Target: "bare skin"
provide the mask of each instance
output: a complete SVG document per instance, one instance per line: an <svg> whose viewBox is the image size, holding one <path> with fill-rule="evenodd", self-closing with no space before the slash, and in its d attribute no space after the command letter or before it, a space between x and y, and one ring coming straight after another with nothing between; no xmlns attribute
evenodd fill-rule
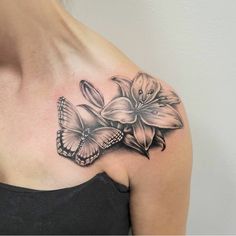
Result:
<svg viewBox="0 0 236 236"><path fill-rule="evenodd" d="M58 98L62 96L67 98L72 104L85 104L86 100L80 90L80 81L86 80L93 84L103 95L105 102L109 103L117 94L117 90L110 78L116 75L121 75L131 81L142 69L131 61L112 44L67 14L57 1L30 0L18 1L0 0L0 107L1 111L0 118L0 182L37 189L57 189L77 185L88 180L98 173L104 171L116 181L131 187L130 204L132 227L132 234L185 234L188 209L192 163L192 153L190 132L183 102L179 103L176 107L184 126L166 134L165 139L166 147L164 151L157 145L149 149L149 160L140 153L125 148L115 149L101 155L91 165L84 167L62 157L57 153L56 142L56 134L59 128L57 106ZM171 86L155 76L156 81L166 90L175 91ZM102 113L106 117L109 106Z"/></svg>

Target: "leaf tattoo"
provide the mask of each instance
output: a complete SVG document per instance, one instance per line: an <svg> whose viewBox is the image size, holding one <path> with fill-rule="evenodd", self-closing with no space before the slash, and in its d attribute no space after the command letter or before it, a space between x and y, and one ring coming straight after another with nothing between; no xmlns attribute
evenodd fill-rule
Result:
<svg viewBox="0 0 236 236"><path fill-rule="evenodd" d="M148 152L152 145L161 146L163 152L166 147L165 137L164 132L182 128L183 124L181 116L174 107L180 100L175 92L164 90L159 82L149 74L139 71L132 81L121 76L114 76L111 78L119 87L121 93L106 104L102 95L91 83L85 80L80 81L80 89L84 97L92 106L85 104L78 105L94 117L94 123L88 125L84 117L81 117L78 109L64 97L59 97L58 102L58 115L60 128L57 132L57 150L58 154L74 161L81 166L88 166L95 162L105 150L117 144L123 144L123 146L140 153L145 157L149 159Z"/></svg>

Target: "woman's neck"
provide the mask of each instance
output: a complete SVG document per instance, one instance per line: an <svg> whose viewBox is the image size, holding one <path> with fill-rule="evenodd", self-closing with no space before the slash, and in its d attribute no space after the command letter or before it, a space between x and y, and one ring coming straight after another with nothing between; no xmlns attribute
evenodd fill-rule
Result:
<svg viewBox="0 0 236 236"><path fill-rule="evenodd" d="M39 0L35 1L29 0L14 0L16 1L0 0L0 70L8 68L13 71L18 73L24 80L30 80L45 77L49 77L54 78L59 75L80 70L93 65L101 65L104 61L106 50L111 52L109 45L102 40L98 35L90 30L70 16L56 0Z"/></svg>

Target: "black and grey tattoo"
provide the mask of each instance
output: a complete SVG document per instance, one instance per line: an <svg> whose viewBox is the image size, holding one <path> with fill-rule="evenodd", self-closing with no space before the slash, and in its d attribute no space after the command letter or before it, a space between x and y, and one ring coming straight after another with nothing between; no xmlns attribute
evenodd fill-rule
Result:
<svg viewBox="0 0 236 236"><path fill-rule="evenodd" d="M107 149L115 145L122 144L130 149L137 151L149 159L148 152L151 146L161 146L163 151L166 146L164 135L166 131L182 128L183 124L181 117L175 108L176 104L180 103L179 97L172 91L164 90L160 83L150 75L143 72L139 72L132 81L123 77L117 76L111 78L119 87L119 94L106 104L102 95L92 84L85 80L80 81L80 88L84 97L91 105L84 104L75 106L64 97L58 98L58 113L60 130L57 133L57 148L58 154L74 161L81 166L87 166L91 164ZM83 117L77 107L87 112L93 118L90 122Z"/></svg>

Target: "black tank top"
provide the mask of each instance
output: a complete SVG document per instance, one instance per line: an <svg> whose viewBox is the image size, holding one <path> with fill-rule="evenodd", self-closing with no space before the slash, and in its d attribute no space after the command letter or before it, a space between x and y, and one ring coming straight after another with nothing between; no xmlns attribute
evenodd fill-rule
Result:
<svg viewBox="0 0 236 236"><path fill-rule="evenodd" d="M130 188L113 180L106 172L100 172L87 181L79 185L71 187L53 190L39 190L16 186L4 183L0 183L0 234L91 234L106 234L110 235L119 234L128 234L130 227L129 198Z"/></svg>

